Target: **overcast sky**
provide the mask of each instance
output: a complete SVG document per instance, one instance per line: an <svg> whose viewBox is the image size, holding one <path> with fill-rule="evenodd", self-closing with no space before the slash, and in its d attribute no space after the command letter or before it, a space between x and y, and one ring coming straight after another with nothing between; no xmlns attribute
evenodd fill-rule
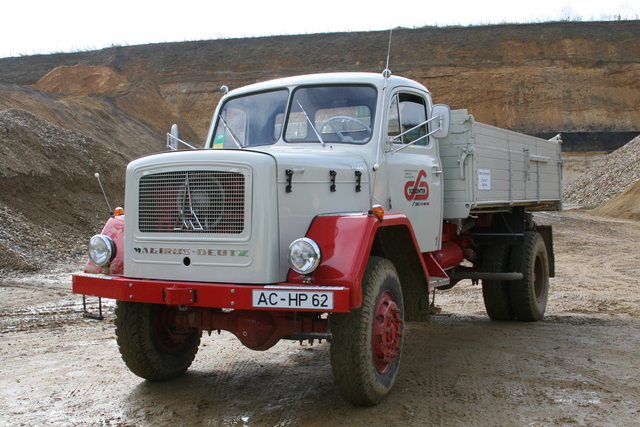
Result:
<svg viewBox="0 0 640 427"><path fill-rule="evenodd" d="M324 0L313 1L297 0L215 0L199 1L195 0L167 1L114 0L101 2L82 0L16 0L3 2L1 9L0 36L0 57L94 50L115 45L120 46L163 42L321 33L329 32L386 30L400 26L411 28L426 26L470 25L567 20L610 20L619 15L622 19L640 19L640 0L530 0L525 2L514 0L392 0L388 1Z"/></svg>

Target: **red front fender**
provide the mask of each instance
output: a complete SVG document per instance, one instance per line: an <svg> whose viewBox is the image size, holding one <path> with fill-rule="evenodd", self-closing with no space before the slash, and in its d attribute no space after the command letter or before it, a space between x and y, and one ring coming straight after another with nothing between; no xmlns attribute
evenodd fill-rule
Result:
<svg viewBox="0 0 640 427"><path fill-rule="evenodd" d="M124 264L124 215L112 217L108 220L103 229L101 234L108 236L113 240L116 246L116 255L109 268L109 274L114 275L119 275L123 274ZM85 273L101 274L106 272L102 268L88 260L85 266Z"/></svg>
<svg viewBox="0 0 640 427"><path fill-rule="evenodd" d="M310 284L325 286L341 286L349 289L351 305L350 309L359 308L362 298L362 280L377 231L380 227L396 226L400 225L407 228L413 240L414 249L419 252L417 243L409 219L402 213L386 213L382 223L375 217L364 214L350 215L329 215L316 217L311 224L306 236L312 239L319 245L322 255L321 265L313 272ZM304 277L290 269L287 283L303 283ZM426 269L423 263L423 269L426 274Z"/></svg>

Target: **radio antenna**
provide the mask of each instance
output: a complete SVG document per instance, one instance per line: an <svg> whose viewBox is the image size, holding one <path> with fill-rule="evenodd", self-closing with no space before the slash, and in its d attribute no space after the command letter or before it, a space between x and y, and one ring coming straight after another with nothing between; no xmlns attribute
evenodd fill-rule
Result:
<svg viewBox="0 0 640 427"><path fill-rule="evenodd" d="M111 215L113 215L113 211L111 208L110 204L103 186L101 181L99 173L96 172L94 175L97 179L98 181L108 207Z"/></svg>
<svg viewBox="0 0 640 427"><path fill-rule="evenodd" d="M387 70L390 74L389 66L390 56L391 43L392 37L392 33L393 29L390 29L389 39L388 48L387 59L386 63L385 72L387 72Z"/></svg>
<svg viewBox="0 0 640 427"><path fill-rule="evenodd" d="M384 79L384 83L383 90L387 91L386 90L388 78L391 76L391 71L389 70L390 54L392 35L393 30L391 27L389 34L389 39L387 57L386 66L382 74ZM381 147L383 138L382 136L383 132L382 126L380 132L380 137L378 140L379 146L377 150L375 162L373 166L373 172L375 172L379 169L380 165L379 164ZM373 180L373 184L371 193L371 204L373 204L373 198L375 198L374 192L373 190L376 186L376 182L377 174L374 174Z"/></svg>

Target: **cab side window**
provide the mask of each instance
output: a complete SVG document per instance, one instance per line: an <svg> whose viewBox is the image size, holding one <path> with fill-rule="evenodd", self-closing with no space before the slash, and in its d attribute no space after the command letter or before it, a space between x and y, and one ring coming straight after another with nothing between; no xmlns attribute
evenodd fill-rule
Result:
<svg viewBox="0 0 640 427"><path fill-rule="evenodd" d="M399 144L408 144L418 140L415 145L427 145L429 139L424 137L427 133L427 126L425 122L427 120L426 109L426 102L421 96L405 93L398 93L393 98L389 110L388 135L393 138L393 142Z"/></svg>

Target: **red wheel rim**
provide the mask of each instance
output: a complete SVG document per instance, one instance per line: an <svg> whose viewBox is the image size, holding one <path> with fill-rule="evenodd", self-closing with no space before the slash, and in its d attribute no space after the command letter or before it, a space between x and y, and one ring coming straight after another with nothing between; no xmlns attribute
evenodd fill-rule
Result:
<svg viewBox="0 0 640 427"><path fill-rule="evenodd" d="M372 340L374 361L377 371L382 374L386 373L397 356L400 349L400 343L402 326L401 311L394 300L392 293L389 291L385 291L378 300L375 313L373 328L373 335Z"/></svg>
<svg viewBox="0 0 640 427"><path fill-rule="evenodd" d="M543 273L543 262L541 256L536 256L534 264L533 279L535 296L537 301L540 302L544 295L545 277Z"/></svg>

